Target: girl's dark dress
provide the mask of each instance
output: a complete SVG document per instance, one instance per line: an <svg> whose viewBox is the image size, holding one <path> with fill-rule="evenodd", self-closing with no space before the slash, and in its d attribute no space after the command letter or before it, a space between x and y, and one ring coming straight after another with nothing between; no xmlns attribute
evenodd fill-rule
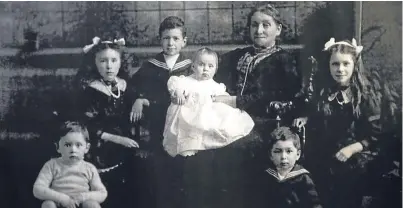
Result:
<svg viewBox="0 0 403 208"><path fill-rule="evenodd" d="M105 184L108 190L108 198L104 204L111 206L116 206L126 204L136 196L134 187L139 185L133 181L139 177L136 173L136 166L140 167L139 160L135 161L135 149L130 149L121 145L101 139L101 134L105 132L134 139L134 135L131 130L133 125L129 124L129 115L135 94L129 93L126 89L126 82L122 79L118 79L118 83L106 83L100 80L95 80L89 83L82 92L82 111L83 119L88 127L91 145L89 153L87 154L89 163L90 161L99 169L101 178ZM112 90L117 96L120 92L120 97L113 97L106 87L108 84L114 86ZM116 86L119 86L119 93Z"/></svg>
<svg viewBox="0 0 403 208"><path fill-rule="evenodd" d="M222 56L215 78L217 82L225 84L230 95L236 96L236 107L246 111L251 116L255 123L255 126L250 135L239 141L239 143L232 146L238 146L247 147L248 151L242 150L239 148L224 148L220 151L221 155L216 158L222 158L222 167L220 183L224 183L237 193L233 198L239 200L243 199L242 195L247 194L243 186L251 182L251 180L260 180L255 178L251 177L252 173L266 167L268 158L265 141L276 126L276 120L277 114L274 110L270 108L270 102L275 101L287 102L292 101L296 108L281 115L282 121L282 125L290 125L293 119L297 117L303 104L302 99L297 97L302 87L302 79L300 73L296 70L293 57L287 52L278 46L275 46L263 53L256 53L254 47L248 47L232 51ZM234 184L242 185L234 189ZM245 202L239 201L233 204L241 204Z"/></svg>
<svg viewBox="0 0 403 208"><path fill-rule="evenodd" d="M377 137L380 133L379 116L379 108L375 105L367 100L363 100L360 106L361 113L358 118L354 116L352 103L343 104L339 103L343 100L340 89L333 88L328 92L322 90L318 107L316 112L311 115L308 122L308 126L306 152L306 162L312 172L320 192L330 207L359 207L361 202L363 192L365 191L365 183L368 183L369 171L369 167L379 151ZM347 146L356 142L360 142L364 148L362 152L354 154L344 163L337 160L335 156L338 151ZM328 105L328 110L324 110L324 105ZM349 88L341 90L349 91Z"/></svg>

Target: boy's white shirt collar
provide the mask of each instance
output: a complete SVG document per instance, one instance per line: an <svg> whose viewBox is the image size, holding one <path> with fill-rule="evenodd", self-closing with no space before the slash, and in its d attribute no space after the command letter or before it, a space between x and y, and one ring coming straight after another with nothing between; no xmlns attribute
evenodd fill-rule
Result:
<svg viewBox="0 0 403 208"><path fill-rule="evenodd" d="M168 56L164 54L163 55L166 63L169 69L173 69L174 66L179 56L179 52L178 54L172 56Z"/></svg>
<svg viewBox="0 0 403 208"><path fill-rule="evenodd" d="M279 173L277 175L280 180L283 180L284 179L286 175L289 175L287 174L283 176Z"/></svg>

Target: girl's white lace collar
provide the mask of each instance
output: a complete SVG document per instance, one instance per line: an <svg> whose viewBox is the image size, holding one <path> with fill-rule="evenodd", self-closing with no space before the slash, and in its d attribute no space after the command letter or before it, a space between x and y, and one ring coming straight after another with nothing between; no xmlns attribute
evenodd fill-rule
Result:
<svg viewBox="0 0 403 208"><path fill-rule="evenodd" d="M101 92L109 96L111 96L115 98L119 98L121 94L121 91L125 91L127 86L126 81L117 77L116 78L117 83L116 87L118 88L118 94L113 93L111 87L112 86L107 86L103 81L99 80L94 80L91 82L90 82L88 86Z"/></svg>

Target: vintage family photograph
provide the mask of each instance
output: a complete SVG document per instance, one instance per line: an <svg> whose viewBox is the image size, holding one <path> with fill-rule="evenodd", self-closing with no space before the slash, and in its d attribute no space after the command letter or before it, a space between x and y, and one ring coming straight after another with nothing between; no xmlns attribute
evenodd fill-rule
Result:
<svg viewBox="0 0 403 208"><path fill-rule="evenodd" d="M402 2L396 1L0 1L0 208L290 208L402 208Z"/></svg>

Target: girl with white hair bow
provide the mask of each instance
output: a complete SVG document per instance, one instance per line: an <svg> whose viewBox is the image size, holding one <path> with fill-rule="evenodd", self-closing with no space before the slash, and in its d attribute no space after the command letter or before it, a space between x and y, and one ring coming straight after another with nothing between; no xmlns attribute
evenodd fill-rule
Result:
<svg viewBox="0 0 403 208"><path fill-rule="evenodd" d="M380 125L379 121L380 115L379 100L371 92L371 87L363 74L363 65L361 59L361 54L363 47L358 45L355 39L338 41L332 38L324 46L323 50L326 55L326 68L319 69L315 79L320 79L322 85L314 85L316 92L312 102L312 108L308 118L300 119L301 123L307 123L307 142L305 148L305 157L308 168L313 174L326 207L342 207L347 208L360 207L365 188L368 183L367 179L369 175L368 167L379 152L379 143L378 138L380 131Z"/></svg>
<svg viewBox="0 0 403 208"><path fill-rule="evenodd" d="M129 206L131 200L139 200L128 193L140 192L133 189L135 187L139 187L137 181L133 181L139 176L138 172L134 177L134 170L139 171L145 168L138 166L144 163L134 157L141 152L139 143L132 130L133 125L129 120L131 105L137 97L135 92L129 91L126 80L129 74L125 68L125 58L124 53L125 39L120 39L104 40L98 37L93 37L92 44L87 45L83 48L84 56L83 66L80 68L77 76L82 86L78 101L80 118L87 126L90 136L91 150L89 153L89 161L95 165L100 173L101 178L104 182L108 190L109 194L108 198L105 202L111 207L118 207L122 205Z"/></svg>

